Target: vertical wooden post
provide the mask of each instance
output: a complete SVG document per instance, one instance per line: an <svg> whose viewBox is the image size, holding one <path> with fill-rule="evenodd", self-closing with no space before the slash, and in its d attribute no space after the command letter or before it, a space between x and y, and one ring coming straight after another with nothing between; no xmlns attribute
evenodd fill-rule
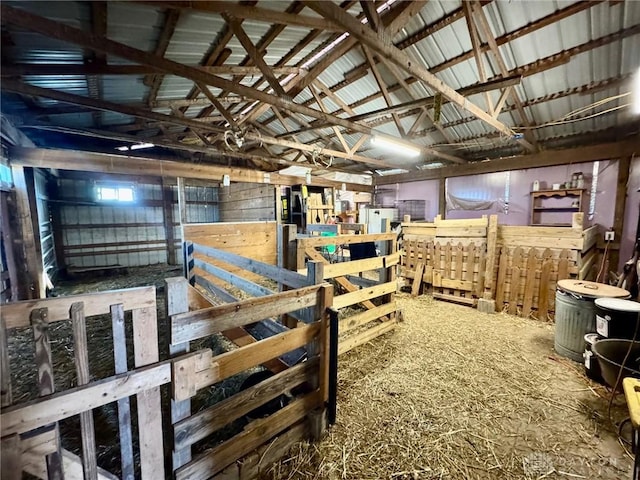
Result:
<svg viewBox="0 0 640 480"><path fill-rule="evenodd" d="M438 212L442 219L445 219L446 215L446 178L442 176L439 180L438 205Z"/></svg>
<svg viewBox="0 0 640 480"><path fill-rule="evenodd" d="M27 179L24 168L12 166L12 174L14 182L16 201L16 208L20 224L24 270L26 274L26 289L22 295L27 299L41 298L40 293L43 289L43 270L42 259L38 257L36 243L36 234L39 238L39 233L33 229L32 215L36 212L31 212L30 203L28 195Z"/></svg>
<svg viewBox="0 0 640 480"><path fill-rule="evenodd" d="M35 356L36 366L38 370L38 388L40 396L45 396L53 394L55 390L54 377L49 335L48 312L48 308L39 308L31 311L30 318L33 329L35 348ZM61 448L58 431L57 424L53 426L56 432L56 451L46 456L46 462L48 478L52 480L64 479L62 463Z"/></svg>
<svg viewBox="0 0 640 480"><path fill-rule="evenodd" d="M58 270L64 270L66 267L66 261L64 253L64 238L62 226L62 218L61 205L58 201L48 202L51 214L51 228L53 235L54 244L56 259ZM47 186L48 188L48 195L51 200L59 200L61 196L59 192L58 183L58 179L53 176L49 178Z"/></svg>
<svg viewBox="0 0 640 480"><path fill-rule="evenodd" d="M134 462L132 441L130 400L127 396L117 401L118 417L122 475L122 480L134 480ZM114 351L115 374L124 373L128 370L127 361L127 354L126 337L124 321L124 309L122 304L110 305L112 324Z"/></svg>
<svg viewBox="0 0 640 480"><path fill-rule="evenodd" d="M327 423L327 407L326 403L329 398L329 339L330 334L329 329L329 309L333 304L333 286L327 284L322 286L318 293L318 302L315 310L320 316L315 318L321 322L321 327L318 340L315 342L317 351L313 352L320 357L318 380L317 387L319 391L322 404L319 408L309 413L310 426L312 437L316 440L320 440L326 431Z"/></svg>
<svg viewBox="0 0 640 480"><path fill-rule="evenodd" d="M78 386L85 385L90 382L90 377L88 353L87 336L83 302L76 302L71 305L70 312L70 317L72 322L74 341L74 351ZM98 475L97 464L97 455L95 441L95 435L92 409L80 413L81 436L82 446L82 460L84 476L84 480L97 480Z"/></svg>
<svg viewBox="0 0 640 480"><path fill-rule="evenodd" d="M617 244L620 245L622 237L627 195L627 187L629 176L630 167L632 156L626 156L618 159L618 171L614 212L614 222L612 226ZM610 247L610 253L609 268L605 270L605 279L607 274L608 270L618 271L620 260L620 252L619 248L614 249Z"/></svg>
<svg viewBox="0 0 640 480"><path fill-rule="evenodd" d="M140 447L140 469L142 478L164 478L164 456L160 388L156 387L137 394L139 443ZM133 334L135 367L140 367L154 363L159 359L157 317L156 307L155 306L133 310Z"/></svg>
<svg viewBox="0 0 640 480"><path fill-rule="evenodd" d="M10 195L6 192L0 192L0 211L2 239L4 246L10 285L11 301L16 301L22 298L27 298L26 293L21 295L20 289L21 284L18 280L18 267L16 263L16 247L10 221L8 203Z"/></svg>
<svg viewBox="0 0 640 480"><path fill-rule="evenodd" d="M0 477L4 480L18 480L22 479L22 463L21 459L22 449L20 442L20 437L17 433L13 435L1 438L1 448L2 454L0 457Z"/></svg>
<svg viewBox="0 0 640 480"><path fill-rule="evenodd" d="M281 185L274 185L275 217L277 227L282 224L282 208L281 189Z"/></svg>
<svg viewBox="0 0 640 480"><path fill-rule="evenodd" d="M484 285L484 292L481 299L478 302L478 309L483 312L488 313L495 313L495 290L496 286L495 275L495 271L497 251L497 239L498 219L497 215L490 215L487 232L487 248L485 272Z"/></svg>
<svg viewBox="0 0 640 480"><path fill-rule="evenodd" d="M188 297L188 283L186 279L181 277L165 278L165 303L167 319L167 331L171 331L171 316L182 313L188 312L189 308ZM172 425L185 418L191 416L191 403L190 399L179 401L171 400L171 421ZM173 449L173 470L175 470L191 461L191 447L189 446L181 450L177 450ZM172 357L189 352L189 342L174 344L170 341L169 352Z"/></svg>
<svg viewBox="0 0 640 480"><path fill-rule="evenodd" d="M174 229L174 211L173 192L171 186L163 176L161 183L163 203L162 202L165 236L167 251L167 262L169 265L173 265L177 264Z"/></svg>
<svg viewBox="0 0 640 480"><path fill-rule="evenodd" d="M179 219L181 225L188 223L187 220L187 211L186 207L187 203L186 201L185 180L183 177L178 177L177 180L178 200L179 212Z"/></svg>

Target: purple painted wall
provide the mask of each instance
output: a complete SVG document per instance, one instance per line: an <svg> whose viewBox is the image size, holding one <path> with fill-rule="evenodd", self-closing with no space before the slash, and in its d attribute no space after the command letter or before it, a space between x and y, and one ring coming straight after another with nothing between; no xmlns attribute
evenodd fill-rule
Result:
<svg viewBox="0 0 640 480"><path fill-rule="evenodd" d="M638 221L640 213L640 194L638 190L640 187L640 158L634 158L631 163L627 192L627 195L620 251L620 263L617 271L621 271L623 265L632 255Z"/></svg>
<svg viewBox="0 0 640 480"><path fill-rule="evenodd" d="M534 181L539 179L542 189L551 187L553 183L562 183L570 179L573 172L582 172L585 177L585 183L588 190L583 200L583 211L588 212L593 166L593 162L586 163L501 172L465 177L456 177L447 179L448 193L465 198L493 200L494 204L485 210L452 210L447 212L446 218L477 218L483 215L498 214L500 224L512 225L528 225L530 221L530 192ZM615 202L615 190L617 179L617 161L600 161L599 165L598 186L597 186L595 211L593 219L585 219L585 226L597 223L607 227L613 224L613 206ZM545 212L542 221L546 223L569 223L571 218L571 213ZM509 209L505 212L505 183L509 175ZM560 200L550 199L554 206L565 206L571 203L568 199ZM546 204L552 206L551 202Z"/></svg>
<svg viewBox="0 0 640 480"><path fill-rule="evenodd" d="M383 186L376 195L376 204L380 206L390 207L394 207L396 201L407 200L425 200L425 209L424 218L428 221L433 221L438 212L438 196L439 180L426 180L424 181L412 182L408 183L387 185Z"/></svg>

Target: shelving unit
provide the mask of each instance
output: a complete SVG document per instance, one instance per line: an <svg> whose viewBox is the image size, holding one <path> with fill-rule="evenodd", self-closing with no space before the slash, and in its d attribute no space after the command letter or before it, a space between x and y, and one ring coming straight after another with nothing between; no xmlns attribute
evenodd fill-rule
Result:
<svg viewBox="0 0 640 480"><path fill-rule="evenodd" d="M530 191L531 201L531 210L530 225L535 226L571 226L571 219L572 215L568 215L569 219L565 222L556 222L544 221L544 213L565 213L572 214L578 212L582 212L584 195L586 190L583 188L570 189ZM571 204L566 204L566 199L573 199ZM573 204L577 201L577 205Z"/></svg>
<svg viewBox="0 0 640 480"><path fill-rule="evenodd" d="M307 224L325 223L327 218L334 215L333 194L333 189L323 187L307 185L295 185L288 189L283 199L288 208L287 211L283 211L283 218L288 218L290 222L295 223L298 227L298 231L301 233L305 232Z"/></svg>

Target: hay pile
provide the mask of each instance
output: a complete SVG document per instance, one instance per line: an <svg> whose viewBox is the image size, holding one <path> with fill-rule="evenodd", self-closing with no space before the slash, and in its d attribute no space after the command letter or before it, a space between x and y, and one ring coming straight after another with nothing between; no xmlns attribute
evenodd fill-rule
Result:
<svg viewBox="0 0 640 480"><path fill-rule="evenodd" d="M324 440L317 445L301 444L271 468L265 478L278 479L420 479L625 478L630 475L631 461L618 442L617 436L607 417L608 391L585 378L579 365L555 355L553 351L553 327L540 322L502 314L490 316L465 307L434 300L426 296L415 299L399 297L405 320L395 332L340 357L338 422ZM612 415L616 423L627 415L623 396L615 400Z"/></svg>

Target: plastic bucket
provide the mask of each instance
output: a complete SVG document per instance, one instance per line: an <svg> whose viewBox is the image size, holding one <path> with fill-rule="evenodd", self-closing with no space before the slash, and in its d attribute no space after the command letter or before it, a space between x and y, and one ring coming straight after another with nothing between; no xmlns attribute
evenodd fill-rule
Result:
<svg viewBox="0 0 640 480"><path fill-rule="evenodd" d="M595 319L595 309L594 298L577 296L558 287L556 291L555 320L555 334L554 347L556 352L577 362L583 362L584 344L584 338L586 334L595 332L596 328Z"/></svg>
<svg viewBox="0 0 640 480"><path fill-rule="evenodd" d="M617 298L599 298L595 300L596 320L596 330L599 335L606 338L610 338L633 339L640 313L640 303L628 300ZM640 338L640 330L637 335L636 340Z"/></svg>
<svg viewBox="0 0 640 480"><path fill-rule="evenodd" d="M622 391L622 378L629 377L640 378L640 372L638 362L640 355L640 343L624 339L604 339L596 342L593 347L593 351L597 358L600 366L603 378L608 385L613 388L617 387L616 391ZM620 372L623 369L622 364L624 360L624 371ZM620 377L620 381L618 383L618 377Z"/></svg>
<svg viewBox="0 0 640 480"><path fill-rule="evenodd" d="M604 381L602 377L599 363L593 352L593 344L602 338L596 333L589 333L584 336L584 351L583 355L585 368L585 374L591 379L600 383Z"/></svg>

